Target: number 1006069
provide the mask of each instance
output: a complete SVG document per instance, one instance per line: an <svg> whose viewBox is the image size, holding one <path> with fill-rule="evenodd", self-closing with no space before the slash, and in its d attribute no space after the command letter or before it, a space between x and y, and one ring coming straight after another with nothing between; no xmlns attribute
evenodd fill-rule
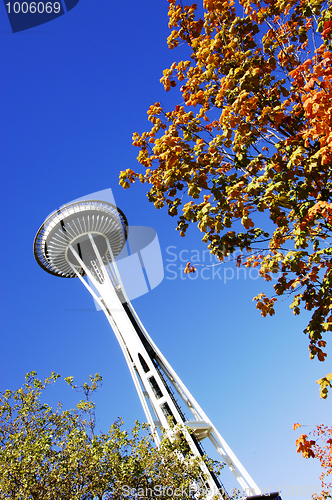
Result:
<svg viewBox="0 0 332 500"><path fill-rule="evenodd" d="M52 1L44 2L41 1L37 2L8 2L6 5L8 14L14 13L16 14L21 13L25 14L26 13L32 13L30 14L39 13L39 14L46 13L59 13L61 9L61 5L60 2L50 2Z"/></svg>

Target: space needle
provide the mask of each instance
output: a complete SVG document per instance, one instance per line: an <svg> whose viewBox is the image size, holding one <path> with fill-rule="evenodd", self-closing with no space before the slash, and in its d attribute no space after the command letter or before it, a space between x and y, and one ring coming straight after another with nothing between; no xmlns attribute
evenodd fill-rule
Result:
<svg viewBox="0 0 332 500"><path fill-rule="evenodd" d="M157 347L145 329L128 298L117 267L116 258L125 246L128 234L128 224L124 213L114 205L108 202L99 200L80 200L63 206L51 214L40 227L34 241L34 254L38 264L48 273L62 278L78 278L103 310L121 347L157 446L161 443L157 428L164 428L169 435L179 432L184 436L194 456L201 457L204 453L201 442L205 439L210 440L213 445L236 478L246 497L263 498L262 493L247 471ZM202 461L202 469L207 481L210 493L207 497L212 498L214 494L219 494L225 499L229 498L225 488L213 472ZM272 493L264 498L276 498L279 493ZM89 282L85 281L84 276L89 277Z"/></svg>

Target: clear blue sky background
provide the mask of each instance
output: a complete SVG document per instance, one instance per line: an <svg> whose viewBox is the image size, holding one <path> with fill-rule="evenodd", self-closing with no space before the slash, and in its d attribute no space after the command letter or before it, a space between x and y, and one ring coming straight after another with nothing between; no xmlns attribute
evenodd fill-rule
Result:
<svg viewBox="0 0 332 500"><path fill-rule="evenodd" d="M176 103L176 95L166 95L159 81L163 70L181 55L167 48L167 0L114 2L110 0L81 0L72 11L50 23L12 35L4 6L0 7L0 23L2 83L1 106L2 200L1 241L2 282L0 390L20 387L27 371L34 370L43 378L55 371L65 376L73 375L80 384L90 375L100 371L105 382L97 397L97 429L105 431L118 416L122 416L128 429L136 418L144 422L144 414L116 339L102 313L96 312L91 297L78 281L55 278L42 271L34 261L32 247L34 235L47 215L64 203L89 193L111 187L118 205L126 214L130 224L151 226L157 231L164 258L165 278L158 288L132 302L147 330L259 486L275 491L280 488L283 498L303 497L318 485L319 467L311 460L306 460L296 453L294 441L300 432L291 430L295 422L311 425L330 422L331 401L320 400L316 380L331 370L329 362L309 361L306 338L303 333L307 316L293 317L287 301L279 303L276 317L263 319L252 302L253 296L262 291L269 292L271 287L260 280L241 277L226 281L217 277L203 280L201 274L186 276L178 269L187 263L187 253L180 262L180 250L199 250L202 262L204 248L198 232L193 229L185 240L174 230L175 222L164 210L156 211L147 200L145 186L137 186L125 191L117 185L120 169L137 168L137 151L131 144L132 133L148 128L146 110L152 102ZM73 405L79 397L60 380L49 392L49 401ZM237 484L226 472L221 479L229 489ZM169 245L177 257L170 272L166 267L175 257L167 252ZM219 275L223 278L225 269L233 266L227 262Z"/></svg>

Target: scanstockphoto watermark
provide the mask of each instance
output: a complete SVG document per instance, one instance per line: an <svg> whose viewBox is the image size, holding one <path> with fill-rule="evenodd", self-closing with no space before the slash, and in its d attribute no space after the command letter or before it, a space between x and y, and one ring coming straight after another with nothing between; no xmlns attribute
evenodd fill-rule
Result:
<svg viewBox="0 0 332 500"><path fill-rule="evenodd" d="M215 488L213 492L206 488L199 488L197 485L193 484L189 487L185 487L183 486L179 487L160 485L155 485L152 487L143 487L133 488L126 485L122 486L122 494L124 498L137 498L141 499L162 498L192 498L197 494L198 488L202 494L202 490L205 495L216 495L221 494L225 491L221 488L219 489Z"/></svg>
<svg viewBox="0 0 332 500"><path fill-rule="evenodd" d="M164 259L165 279L172 280L178 279L185 280L195 280L199 279L206 280L218 280L226 285L228 281L237 280L257 280L260 276L258 267L254 267L236 266L237 256L243 256L242 251L237 251L230 255L226 255L222 262L208 250L186 249L178 249L177 246L171 245L164 250L166 255ZM184 273L188 261L196 269L195 273ZM270 273L271 280L276 280L281 276L280 272Z"/></svg>
<svg viewBox="0 0 332 500"><path fill-rule="evenodd" d="M124 498L136 498L141 500L155 498L194 498L198 490L198 485L192 484L189 488L182 486L181 488L172 486L156 485L152 487L143 487L133 488L126 485L122 486L122 494ZM285 484L276 488L266 487L261 487L261 494L268 498L272 492L278 492L281 498L284 498L289 496L296 497L301 497L321 494L321 486L298 484L291 485ZM206 488L204 488L199 491L212 498L212 495L224 495L224 490L216 488L212 491ZM230 496L240 493L239 490L230 490ZM243 492L243 498L250 497L250 492ZM237 497L241 499L241 494Z"/></svg>

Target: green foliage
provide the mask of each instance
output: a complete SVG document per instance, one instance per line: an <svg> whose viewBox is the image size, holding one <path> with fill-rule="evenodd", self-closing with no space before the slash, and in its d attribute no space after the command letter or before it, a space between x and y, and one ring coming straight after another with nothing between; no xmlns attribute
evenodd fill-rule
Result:
<svg viewBox="0 0 332 500"><path fill-rule="evenodd" d="M316 383L320 385L320 397L324 399L326 399L328 395L328 391L332 386L332 372L324 377L318 380Z"/></svg>
<svg viewBox="0 0 332 500"><path fill-rule="evenodd" d="M15 391L8 390L0 395L0 500L65 500L122 499L126 493L132 499L136 490L150 488L160 491L159 499L172 498L175 490L188 492L189 498L195 498L191 489L192 484L202 478L200 459L194 459L189 452L184 458L176 441L172 442L164 436L158 450L153 445L153 439L146 426L136 423L130 434L123 427L123 423L119 420L112 425L107 433L95 434L95 409L91 396L101 383L101 377L97 374L79 388L73 384L73 377L66 377L66 382L72 387L83 391L85 398L77 404L76 408L64 411L60 402L54 410L48 404L40 402L43 391L60 377L54 373L42 383L34 371L26 375L26 381L22 388Z"/></svg>

